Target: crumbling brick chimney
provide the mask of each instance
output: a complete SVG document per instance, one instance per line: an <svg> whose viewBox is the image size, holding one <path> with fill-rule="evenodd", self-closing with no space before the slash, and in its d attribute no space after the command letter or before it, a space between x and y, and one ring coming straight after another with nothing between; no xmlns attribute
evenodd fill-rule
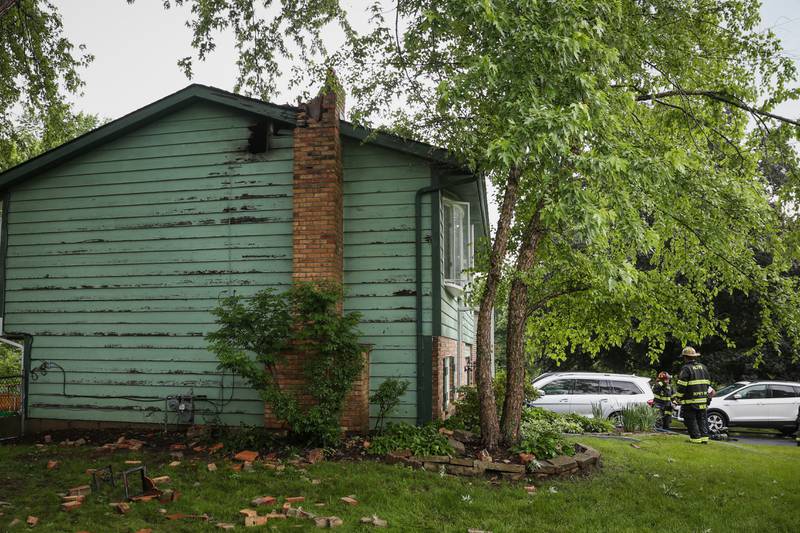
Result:
<svg viewBox="0 0 800 533"><path fill-rule="evenodd" d="M343 109L343 97L334 73L330 71L326 85L318 96L300 107L293 135L293 282L331 281L342 284L344 271L342 150L339 125ZM369 364L367 359L362 376L358 379L346 401L341 420L342 428L353 431L367 431L369 423ZM279 382L284 389L293 391L302 403L308 404L311 399L304 387L303 363L304 353L290 354L279 368ZM280 427L266 410L266 423L268 427Z"/></svg>

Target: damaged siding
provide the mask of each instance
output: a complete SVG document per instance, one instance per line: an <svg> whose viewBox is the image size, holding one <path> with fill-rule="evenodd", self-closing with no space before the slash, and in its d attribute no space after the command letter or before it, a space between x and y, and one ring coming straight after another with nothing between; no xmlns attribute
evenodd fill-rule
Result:
<svg viewBox="0 0 800 533"><path fill-rule="evenodd" d="M416 191L430 184L430 166L427 161L390 150L343 139L344 193L344 254L345 311L359 311L363 316L360 325L363 342L374 345L370 354L370 389L371 393L388 377L402 377L410 382L410 388L393 414L393 420L416 424L416 407L415 222L414 200ZM431 194L423 196L423 333L431 336ZM376 407L371 405L371 418L376 416Z"/></svg>
<svg viewBox="0 0 800 533"><path fill-rule="evenodd" d="M262 424L264 407L257 394L240 379L218 373L216 357L205 349L204 335L215 328L211 311L223 295L253 293L265 287L286 287L292 280L292 146L290 132L279 132L266 154L247 151L255 118L221 106L196 104L165 117L11 189L6 280L5 330L33 334L31 369L48 360L65 368L66 394L108 398L63 397L61 371L53 370L30 382L29 417L38 418L162 423L165 396L179 394L203 395L223 406L221 421L228 424ZM214 408L208 401L196 406L210 416L198 416L198 422L210 421Z"/></svg>

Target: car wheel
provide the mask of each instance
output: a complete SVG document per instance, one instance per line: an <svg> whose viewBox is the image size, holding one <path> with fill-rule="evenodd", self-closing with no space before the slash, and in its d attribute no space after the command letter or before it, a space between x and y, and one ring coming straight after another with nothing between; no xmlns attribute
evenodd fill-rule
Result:
<svg viewBox="0 0 800 533"><path fill-rule="evenodd" d="M608 420L609 420L613 423L615 427L622 427L623 425L622 413L620 412L614 412L610 414L609 413Z"/></svg>
<svg viewBox="0 0 800 533"><path fill-rule="evenodd" d="M708 426L710 432L719 432L728 425L728 421L726 417L722 412L716 411L712 411L707 414L707 418Z"/></svg>

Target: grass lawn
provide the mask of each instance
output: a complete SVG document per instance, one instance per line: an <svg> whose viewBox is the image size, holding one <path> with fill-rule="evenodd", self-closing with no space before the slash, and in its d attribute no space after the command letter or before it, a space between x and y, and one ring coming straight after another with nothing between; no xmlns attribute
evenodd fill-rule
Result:
<svg viewBox="0 0 800 533"><path fill-rule="evenodd" d="M250 499L261 495L306 497L304 508L320 515L337 515L345 521L338 531L366 531L374 528L357 523L360 517L375 514L389 522L389 528L399 531L466 531L471 527L490 531L586 532L611 531L703 532L800 531L800 448L712 443L706 446L691 445L681 436L657 436L642 438L635 449L630 441L582 437L577 439L603 452L604 468L592 478L542 483L535 495L527 495L522 484L490 485L485 479L466 480L370 462L325 462L301 470L288 466L282 473L269 470L257 464L253 472L233 472L225 461L217 458L218 472L207 472L205 456L187 456L178 467L170 468L168 452L116 452L110 456L91 457L92 447L69 448L52 445L43 450L31 445L0 445L0 500L12 504L0 507L0 532L29 530L24 521L29 514L40 518L36 531L79 532L133 532L149 526L156 533L164 531L222 531L213 524L218 521L237 523L237 530L244 530L238 510L249 506ZM58 492L89 481L84 470L113 463L117 471L123 469L125 460L140 459L147 464L151 475L171 475L171 487L183 492L181 500L164 505L157 502L134 503L130 514L118 515L106 504L120 499L119 489L91 495L81 509L68 513L60 511ZM313 522L289 518L254 530L300 531L315 529ZM158 509L166 508L171 513L207 513L213 518L209 523L167 521ZM340 497L353 494L360 502L355 507L339 502ZM51 459L62 461L59 468L47 471L46 464ZM20 518L24 523L8 529L13 518Z"/></svg>

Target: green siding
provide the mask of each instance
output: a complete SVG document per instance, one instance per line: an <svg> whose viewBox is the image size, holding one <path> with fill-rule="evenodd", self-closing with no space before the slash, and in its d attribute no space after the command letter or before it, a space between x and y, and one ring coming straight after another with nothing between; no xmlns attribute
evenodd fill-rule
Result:
<svg viewBox="0 0 800 533"><path fill-rule="evenodd" d="M215 356L206 350L203 335L215 327L210 311L222 296L233 293L250 294L265 287L285 287L291 282L292 158L291 136L285 131L273 139L273 149L262 155L247 152L249 128L257 119L222 106L195 103L16 186L11 192L6 280L5 330L33 334L32 368L49 359L64 367L68 394L110 398L62 397L62 373L54 369L30 384L29 415L35 418L146 422L163 422L164 396L192 392L215 401L226 400L222 422L260 424L264 407L257 394L239 378L219 374ZM381 323L365 324L365 334L379 337L385 333ZM210 403L200 403L198 409L214 411Z"/></svg>
<svg viewBox="0 0 800 533"><path fill-rule="evenodd" d="M344 188L344 226L345 260L344 264L345 310L360 312L363 316L360 326L364 342L372 344L370 372L370 390L374 391L387 377L399 377L410 381L410 386L392 420L414 424L416 420L416 385L415 218L415 194L418 189L430 185L431 168L427 161L371 145L345 139L343 143ZM423 333L431 336L431 213L430 194L423 197ZM371 405L371 417L376 416L376 407Z"/></svg>

